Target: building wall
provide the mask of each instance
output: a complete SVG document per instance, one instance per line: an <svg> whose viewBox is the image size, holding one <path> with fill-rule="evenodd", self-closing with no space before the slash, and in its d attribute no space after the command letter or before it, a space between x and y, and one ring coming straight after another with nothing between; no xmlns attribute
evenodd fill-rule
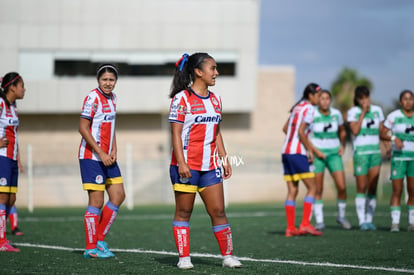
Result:
<svg viewBox="0 0 414 275"><path fill-rule="evenodd" d="M259 0L121 0L116 2L109 0L38 0L34 1L20 0L3 0L0 12L0 31L7 37L0 45L0 70L2 74L15 70L19 71L25 80L28 90L25 100L19 105L21 113L42 113L57 114L78 113L84 95L96 86L96 79L92 77L57 77L53 74L55 58L89 59L98 62L157 62L162 61L176 62L184 52L206 51L219 61L235 61L237 74L233 77L224 77L217 86L218 90L224 91L223 98L227 103L227 112L250 112L254 105L257 62ZM171 77L125 77L121 74L121 78L115 90L130 100L120 103L118 113L158 113L168 108L169 101L167 97L171 82Z"/></svg>

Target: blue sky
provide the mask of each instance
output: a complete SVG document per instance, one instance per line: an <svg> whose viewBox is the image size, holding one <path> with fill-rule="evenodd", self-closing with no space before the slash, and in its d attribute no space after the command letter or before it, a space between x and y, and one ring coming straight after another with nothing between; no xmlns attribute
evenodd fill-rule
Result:
<svg viewBox="0 0 414 275"><path fill-rule="evenodd" d="M304 86L310 82L315 82L328 89L342 68L346 67L357 69L360 74L370 79L374 83L371 99L386 108L392 106L393 100L397 99L400 91L404 89L414 90L414 1L408 0L350 0L346 1L334 0L294 0L290 1L274 0L261 0L259 59L259 63L263 65L294 65L296 72L296 96L300 97L303 91Z"/></svg>

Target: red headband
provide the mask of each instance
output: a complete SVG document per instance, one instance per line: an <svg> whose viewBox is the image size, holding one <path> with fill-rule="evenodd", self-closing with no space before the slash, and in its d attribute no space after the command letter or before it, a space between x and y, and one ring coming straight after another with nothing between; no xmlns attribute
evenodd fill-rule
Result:
<svg viewBox="0 0 414 275"><path fill-rule="evenodd" d="M15 81L20 78L20 75L18 75L6 84L3 86L3 90L4 89L14 82Z"/></svg>

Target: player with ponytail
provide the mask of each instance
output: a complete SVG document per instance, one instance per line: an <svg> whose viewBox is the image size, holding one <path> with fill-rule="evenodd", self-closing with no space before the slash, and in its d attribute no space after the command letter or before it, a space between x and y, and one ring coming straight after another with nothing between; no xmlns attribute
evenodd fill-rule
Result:
<svg viewBox="0 0 414 275"><path fill-rule="evenodd" d="M211 220L213 232L218 242L223 259L222 266L227 267L239 267L243 265L232 255L233 249L231 229L225 213L223 187L223 179L228 179L232 173L231 167L228 161L220 128L220 124L222 117L222 105L220 96L208 90L208 86L214 86L218 74L216 62L208 53L195 53L191 55L184 54L176 64L176 69L170 92L171 102L169 114L169 121L171 125L173 150L170 168L170 176L175 196L176 207L173 222L173 232L179 255L178 269L193 269L190 256L189 239L189 223L193 208L196 193L199 192ZM222 163L222 170L219 163L219 157Z"/></svg>
<svg viewBox="0 0 414 275"><path fill-rule="evenodd" d="M309 234L319 236L323 233L318 231L310 224L310 220L312 212L312 207L315 201L316 186L314 173L310 171L310 164L314 159L314 153L308 137L310 127L313 121L314 111L314 106L318 104L321 91L320 86L314 83L310 83L305 87L302 98L291 108L291 113L289 118L282 129L286 135L285 141L282 150L282 159L284 170L284 178L287 183L288 189L288 194L285 203L285 208L287 223L287 228L285 232L286 237ZM299 183L302 179L307 189L307 193L304 199L303 214L301 223L298 230L295 225L295 218L296 198L298 193Z"/></svg>
<svg viewBox="0 0 414 275"><path fill-rule="evenodd" d="M1 82L0 97L0 252L17 252L21 250L12 246L6 238L6 216L11 214L16 200L16 194L18 190L18 176L20 165L18 141L17 128L18 130L19 120L17 112L16 100L23 99L25 92L24 82L21 76L15 72L10 72L3 77Z"/></svg>

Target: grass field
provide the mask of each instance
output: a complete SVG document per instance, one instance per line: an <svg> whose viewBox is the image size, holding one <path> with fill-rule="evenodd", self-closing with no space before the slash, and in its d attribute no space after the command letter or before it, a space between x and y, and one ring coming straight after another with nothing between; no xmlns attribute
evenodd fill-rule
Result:
<svg viewBox="0 0 414 275"><path fill-rule="evenodd" d="M356 228L357 221L353 204L348 207L348 217L355 228L349 231L342 230L335 222L335 207L333 203L325 206L325 222L328 226L322 237L305 236L289 238L283 237L286 224L283 204L230 205L227 211L232 227L235 253L245 265L242 269L222 269L218 246L212 233L209 219L202 206L197 206L191 221L190 239L192 259L195 269L182 272L176 268L177 256L172 234L171 221L174 206L157 206L137 207L132 211L122 208L119 215L106 239L110 246L116 254L115 258L105 260L95 259L84 259L81 254L84 247L83 218L84 209L36 209L32 215L20 208L20 226L26 235L17 237L9 234L8 238L21 249L20 253L0 253L1 274L199 274L325 274L329 273L342 274L371 274L414 273L414 232L406 232L407 222L407 214L404 206L401 221L402 231L398 233L390 233L389 206L384 202L380 202L375 219L378 230L370 232L361 232ZM297 215L301 215L301 210L298 206Z"/></svg>

